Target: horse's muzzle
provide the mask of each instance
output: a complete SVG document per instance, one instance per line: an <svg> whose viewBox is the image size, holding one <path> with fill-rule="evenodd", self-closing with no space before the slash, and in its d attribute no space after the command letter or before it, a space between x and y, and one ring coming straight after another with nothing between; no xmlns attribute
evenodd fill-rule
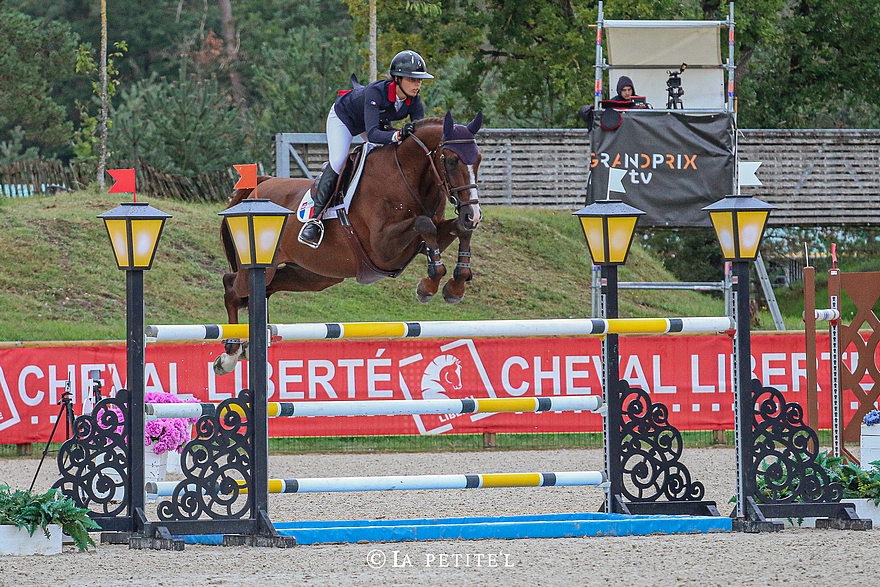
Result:
<svg viewBox="0 0 880 587"><path fill-rule="evenodd" d="M467 230L475 230L483 218L479 204L465 204L460 209L459 216L462 226Z"/></svg>

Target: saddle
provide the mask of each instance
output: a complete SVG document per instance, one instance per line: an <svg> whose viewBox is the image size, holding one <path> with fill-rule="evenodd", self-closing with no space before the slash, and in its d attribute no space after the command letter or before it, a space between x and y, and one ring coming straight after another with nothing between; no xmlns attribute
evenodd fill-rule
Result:
<svg viewBox="0 0 880 587"><path fill-rule="evenodd" d="M341 173L340 173L333 191L324 212L332 208L343 204L344 197L350 186L364 153L363 144L355 147L346 159ZM314 181L310 189L310 197L314 199L320 174ZM325 163L321 173L328 164L329 163Z"/></svg>

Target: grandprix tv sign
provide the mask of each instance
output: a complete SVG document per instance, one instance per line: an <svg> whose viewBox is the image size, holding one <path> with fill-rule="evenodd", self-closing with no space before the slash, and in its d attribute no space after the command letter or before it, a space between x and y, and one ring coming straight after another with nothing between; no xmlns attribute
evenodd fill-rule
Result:
<svg viewBox="0 0 880 587"><path fill-rule="evenodd" d="M643 226L660 226L679 227L710 226L709 217L702 208L734 192L734 172L735 158L733 117L728 114L687 114L646 110L623 110L621 126L613 130L603 129L597 116L591 134L591 149L589 203L606 198L608 191L609 169L624 170L622 185L625 193L614 193L613 197L646 212L639 222Z"/></svg>

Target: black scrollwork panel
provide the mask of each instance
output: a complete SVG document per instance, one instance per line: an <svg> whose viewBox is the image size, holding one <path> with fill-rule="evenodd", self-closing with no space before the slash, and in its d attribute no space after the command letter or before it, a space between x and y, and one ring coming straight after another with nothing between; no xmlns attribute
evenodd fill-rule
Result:
<svg viewBox="0 0 880 587"><path fill-rule="evenodd" d="M128 412L129 394L125 389L118 391L115 397L102 400L95 406L91 414L85 414L75 419L73 437L62 444L57 459L61 478L53 486L75 501L78 506L98 510L102 515L113 516L126 513L128 501L126 490L130 457L128 445L129 425L125 416Z"/></svg>
<svg viewBox="0 0 880 587"><path fill-rule="evenodd" d="M177 484L170 499L159 504L157 513L160 520L167 521L195 520L204 516L213 519L237 519L251 516L251 504L247 497L248 490L253 487L252 394L245 388L237 397L223 401L213 415L200 417L196 425L197 437L186 445L181 456L181 465L184 479Z"/></svg>
<svg viewBox="0 0 880 587"><path fill-rule="evenodd" d="M626 381L620 380L619 386L623 409L621 428L621 461L624 480L623 496L632 501L656 501L661 498L671 501L701 501L706 490L701 482L692 482L689 470L680 461L683 445L680 431L668 423L668 409L664 404L653 402L647 392L638 388L631 388Z"/></svg>
<svg viewBox="0 0 880 587"><path fill-rule="evenodd" d="M803 422L803 408L795 402L786 402L782 393L771 387L763 387L758 380L751 380L749 389L755 408L753 423L753 446L746 447L746 453L751 455L746 464L751 468L747 473L756 479L758 489L757 500L763 503L824 502L840 502L843 492L842 484L832 483L825 469L816 462L819 444L817 433Z"/></svg>

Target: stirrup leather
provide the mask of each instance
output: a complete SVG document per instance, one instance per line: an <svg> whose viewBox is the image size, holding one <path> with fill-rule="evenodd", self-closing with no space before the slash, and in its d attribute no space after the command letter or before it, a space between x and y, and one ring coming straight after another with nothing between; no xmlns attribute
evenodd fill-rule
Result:
<svg viewBox="0 0 880 587"><path fill-rule="evenodd" d="M317 219L310 219L303 226L298 236L298 242L306 245L314 249L319 248L324 236L324 229L322 221ZM318 236L314 241L306 240L304 237L304 233L309 226L314 226L318 231Z"/></svg>

